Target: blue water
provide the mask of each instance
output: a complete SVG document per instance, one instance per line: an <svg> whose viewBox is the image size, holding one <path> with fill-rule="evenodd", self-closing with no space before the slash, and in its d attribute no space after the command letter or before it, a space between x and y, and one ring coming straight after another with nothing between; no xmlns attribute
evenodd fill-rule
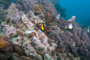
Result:
<svg viewBox="0 0 90 60"><path fill-rule="evenodd" d="M75 21L79 23L81 25L88 26L89 25L90 27L90 0L60 0L62 1L58 2L62 8L63 7L66 8L66 13L65 11L66 15L66 18L65 19L67 20L73 16L74 14L76 16L76 20Z"/></svg>

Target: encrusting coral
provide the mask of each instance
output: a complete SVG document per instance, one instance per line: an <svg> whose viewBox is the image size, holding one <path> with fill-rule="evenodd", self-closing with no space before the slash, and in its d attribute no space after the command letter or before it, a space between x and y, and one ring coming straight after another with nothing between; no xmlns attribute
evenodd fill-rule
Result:
<svg viewBox="0 0 90 60"><path fill-rule="evenodd" d="M13 5L11 5L9 10L8 8L8 13L7 17L11 19L11 20L15 19L13 20L19 20L20 18L20 16L17 8L16 8L14 3L11 4Z"/></svg>
<svg viewBox="0 0 90 60"><path fill-rule="evenodd" d="M17 36L12 38L12 40L11 40L14 44L18 44L18 45L23 47L23 49L27 55L28 56L33 56L33 57L37 56L38 57L34 59L40 58L38 59L42 59L42 57L39 57L41 56L37 54L36 50L39 51L39 49L41 53L47 55L49 55L54 49L55 51L55 47L58 46L54 43L55 42L51 43L51 47L48 42L48 37L46 36L45 35L40 29L35 29L36 25L35 27L35 23L34 25L27 17L24 13L22 13L21 17L22 18L18 20L23 23L27 29L25 30L21 29L24 27L20 28L18 28L16 27L20 24L19 23L16 19L10 19L11 21L14 20L15 23L16 21L16 25L12 25L11 26L7 24L4 25L5 36L6 34L10 39L10 37L13 33L14 35L17 34ZM48 56L44 58L50 59L51 59L51 56L48 58ZM13 5L15 4L10 4L12 5L10 7ZM32 15L34 15L33 13L32 11ZM40 20L36 20L37 22ZM10 23L12 24L14 22ZM30 16L32 17L34 16Z"/></svg>

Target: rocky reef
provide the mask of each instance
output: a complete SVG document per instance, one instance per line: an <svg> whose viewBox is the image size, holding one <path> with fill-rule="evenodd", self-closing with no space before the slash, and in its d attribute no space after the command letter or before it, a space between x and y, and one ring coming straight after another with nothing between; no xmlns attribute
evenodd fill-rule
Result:
<svg viewBox="0 0 90 60"><path fill-rule="evenodd" d="M4 21L1 22L0 41L0 60L90 60L90 41L89 37L86 32L74 21L70 21L74 18L69 19L69 21L67 21L63 18L60 18L60 14L58 14L56 10L52 4L47 0L17 0L19 1L15 1L7 8L9 9L4 10Z"/></svg>

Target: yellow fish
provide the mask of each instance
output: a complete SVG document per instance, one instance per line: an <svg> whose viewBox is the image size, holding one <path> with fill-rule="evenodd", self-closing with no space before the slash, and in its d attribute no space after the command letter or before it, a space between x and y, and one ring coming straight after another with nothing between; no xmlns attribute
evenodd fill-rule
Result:
<svg viewBox="0 0 90 60"><path fill-rule="evenodd" d="M41 30L44 31L44 24L41 25Z"/></svg>

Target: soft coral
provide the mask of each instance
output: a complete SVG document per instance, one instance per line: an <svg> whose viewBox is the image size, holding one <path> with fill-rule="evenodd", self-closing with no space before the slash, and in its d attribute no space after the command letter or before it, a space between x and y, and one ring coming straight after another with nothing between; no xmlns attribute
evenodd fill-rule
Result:
<svg viewBox="0 0 90 60"><path fill-rule="evenodd" d="M0 48L3 48L5 45L5 41L3 40L3 36L1 36L0 43Z"/></svg>

